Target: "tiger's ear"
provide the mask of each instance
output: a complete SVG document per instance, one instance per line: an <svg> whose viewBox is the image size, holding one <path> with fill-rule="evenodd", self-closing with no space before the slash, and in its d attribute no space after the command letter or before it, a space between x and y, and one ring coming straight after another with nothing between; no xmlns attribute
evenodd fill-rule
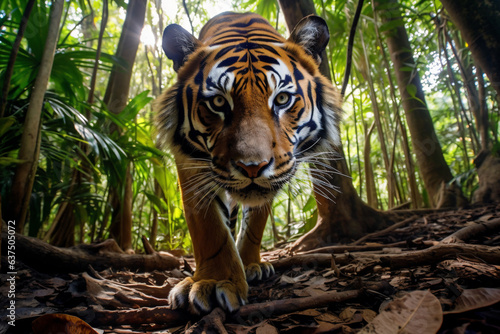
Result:
<svg viewBox="0 0 500 334"><path fill-rule="evenodd" d="M162 47L167 57L173 61L174 65L174 70L177 72L184 63L189 55L195 51L200 46L201 42L179 25L175 24L169 24L164 30L162 42Z"/></svg>
<svg viewBox="0 0 500 334"><path fill-rule="evenodd" d="M313 15L309 15L300 20L293 30L288 40L301 46L304 50L315 58L318 64L321 63L321 55L328 43L330 37L327 23L321 17Z"/></svg>

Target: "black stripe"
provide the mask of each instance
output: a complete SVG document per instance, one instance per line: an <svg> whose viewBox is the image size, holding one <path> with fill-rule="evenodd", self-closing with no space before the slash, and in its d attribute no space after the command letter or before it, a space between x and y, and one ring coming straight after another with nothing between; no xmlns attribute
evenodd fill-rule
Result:
<svg viewBox="0 0 500 334"><path fill-rule="evenodd" d="M279 61L275 58L265 55L261 55L257 57L259 58L259 60L266 63L271 64L279 65Z"/></svg>
<svg viewBox="0 0 500 334"><path fill-rule="evenodd" d="M262 44L261 47L274 54L278 56L281 56L279 52L271 46L264 44Z"/></svg>
<svg viewBox="0 0 500 334"><path fill-rule="evenodd" d="M231 45L231 46L226 47L222 49L215 55L214 60L217 60L228 53L233 49L237 47L235 45Z"/></svg>
<svg viewBox="0 0 500 334"><path fill-rule="evenodd" d="M218 205L221 210L223 215L226 220L230 218L230 215L229 210L225 202L218 196L216 196L215 199Z"/></svg>
<svg viewBox="0 0 500 334"><path fill-rule="evenodd" d="M276 166L275 169L278 170L283 167L289 163L291 159L289 159L285 161ZM289 157L291 155L290 153Z"/></svg>
<svg viewBox="0 0 500 334"><path fill-rule="evenodd" d="M258 38L252 38L252 42L256 42L273 43L281 43L281 41L277 39Z"/></svg>
<svg viewBox="0 0 500 334"><path fill-rule="evenodd" d="M228 222L229 223L228 227L230 228L233 239L235 239L236 226L238 217L239 206L236 202L231 209L230 218Z"/></svg>
<svg viewBox="0 0 500 334"><path fill-rule="evenodd" d="M236 63L237 61L238 63L239 57L237 56L233 57L230 57L222 61L221 62L217 67L227 67Z"/></svg>
<svg viewBox="0 0 500 334"><path fill-rule="evenodd" d="M274 37L281 37L281 36L267 29L260 28L244 29L223 29L226 27L223 27L222 30L215 34L214 36L219 36L225 33L231 33L230 37L231 36L245 37L250 38L256 36L262 36L271 38ZM227 36L225 36L221 38L225 38Z"/></svg>
<svg viewBox="0 0 500 334"><path fill-rule="evenodd" d="M232 27L243 28L251 26L253 24L264 24L268 26L270 26L268 22L264 19L258 18L254 18L245 23L235 23L231 25L228 26Z"/></svg>
<svg viewBox="0 0 500 334"><path fill-rule="evenodd" d="M217 41L211 44L210 46L215 46L220 45L227 44L240 41L244 38L234 38L236 39L231 39L227 40Z"/></svg>

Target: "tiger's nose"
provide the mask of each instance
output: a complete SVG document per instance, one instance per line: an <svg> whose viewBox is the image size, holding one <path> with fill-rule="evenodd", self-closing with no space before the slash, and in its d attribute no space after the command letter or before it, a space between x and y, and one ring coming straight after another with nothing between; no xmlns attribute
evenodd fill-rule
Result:
<svg viewBox="0 0 500 334"><path fill-rule="evenodd" d="M266 160L259 163L252 162L248 163L247 163L240 161L236 162L235 165L236 169L238 170L244 175L250 178L255 178L261 175L264 170L269 166L272 160L272 158L270 162Z"/></svg>

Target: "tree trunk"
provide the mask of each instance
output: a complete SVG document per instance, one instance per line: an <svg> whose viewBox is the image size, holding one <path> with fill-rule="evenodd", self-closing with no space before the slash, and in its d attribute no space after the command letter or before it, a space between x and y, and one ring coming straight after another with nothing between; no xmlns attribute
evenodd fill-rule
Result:
<svg viewBox="0 0 500 334"><path fill-rule="evenodd" d="M361 157L360 148L358 129L358 125L359 123L357 118L356 105L354 98L353 99L353 111L354 125L355 133L356 149L356 153L358 157ZM359 187L358 194L362 195L363 191L363 176L361 164L361 159L359 158L357 160L357 164L359 176ZM363 101L359 98L360 104L360 108L359 108L361 119L361 125L365 127L362 119L363 113ZM354 93L355 89L354 86L351 78L351 89ZM371 207L378 208L378 206L373 206L368 199L368 203ZM367 161L365 158L364 162L366 166Z"/></svg>
<svg viewBox="0 0 500 334"><path fill-rule="evenodd" d="M481 143L481 148L483 151L489 149L489 141L490 143L489 134L489 127L488 108L486 102L486 97L485 84L483 76L483 72L480 67L476 67L477 76L478 82L478 87L479 103L480 107L478 123L478 129L480 133Z"/></svg>
<svg viewBox="0 0 500 334"><path fill-rule="evenodd" d="M462 101L460 89L460 85L456 82L455 78L455 74L453 70L453 66L451 63L449 55L447 51L447 42L440 42L440 47L443 51L446 62L446 67L448 72L447 85L449 88L451 93L451 97L454 106L453 111L455 115L457 122L457 126L460 132L459 137L462 143L463 160L466 164L465 168L469 170L468 162L469 160L467 146L468 148L466 137L466 127L464 120L464 116L466 113L464 105ZM440 61L444 69L445 66L442 62L440 56Z"/></svg>
<svg viewBox="0 0 500 334"><path fill-rule="evenodd" d="M30 100L23 129L18 159L25 161L17 166L12 184L11 193L11 200L7 214L7 220L16 220L16 231L20 233L23 231L28 210L29 203L39 158L40 142L41 116L44 100L45 93L47 88L54 59L55 51L59 36L59 25L61 20L64 3L62 0L54 0L52 3L49 26L44 49L36 80L33 88L31 92Z"/></svg>
<svg viewBox="0 0 500 334"><path fill-rule="evenodd" d="M451 19L460 30L475 60L480 66L489 78L492 86L500 96L500 1L485 1L481 0L477 1L459 0L442 0L441 2L448 13Z"/></svg>
<svg viewBox="0 0 500 334"><path fill-rule="evenodd" d="M66 193L65 198L60 205L57 213L53 221L49 230L45 236L44 241L49 240L52 245L60 247L70 247L75 245L75 204L71 200L75 193L75 187L80 187L81 181L81 175L80 170L74 169L71 178L70 185Z"/></svg>
<svg viewBox="0 0 500 334"><path fill-rule="evenodd" d="M35 0L29 0L24 10L23 15L11 52L4 76L4 79L0 101L0 118L5 116L4 115L7 103L9 90L10 86L10 81L12 77L14 70L14 66L24 33L27 26L28 20L33 7L35 3Z"/></svg>
<svg viewBox="0 0 500 334"><path fill-rule="evenodd" d="M468 59L468 52L465 56L463 52L459 52L457 49L468 51L465 47L465 45L460 45L458 39L453 42L447 30L444 30L445 37L451 49L458 64L463 83L467 92L466 96L468 103L470 112L476 120L476 126L473 125L464 112L464 116L467 118L469 130L471 134L472 146L475 154L477 154L481 145L481 144L477 136L476 127L479 131L481 124L479 95L475 83L475 78L473 72L473 63L472 59Z"/></svg>
<svg viewBox="0 0 500 334"><path fill-rule="evenodd" d="M364 155L366 186L366 190L368 205L374 208L379 208L379 202L377 197L376 188L373 171L373 168L370 160L371 150L371 135L375 126L375 123L372 124L367 131L365 138Z"/></svg>
<svg viewBox="0 0 500 334"><path fill-rule="evenodd" d="M132 70L140 41L141 32L144 24L147 0L130 0L127 11L122 31L115 55L127 64L125 68L117 64L113 65L112 71L108 83L104 99L104 101L110 111L116 114L120 113L127 104L128 100L131 77L132 77Z"/></svg>
<svg viewBox="0 0 500 334"><path fill-rule="evenodd" d="M104 102L112 113L119 114L127 104L133 65L135 60L140 40L141 32L144 24L147 0L130 0L128 6L127 13L115 56L121 59L127 64L126 68L114 64L107 87ZM113 205L113 218L111 224L111 228L112 236L117 240L119 245L125 250L132 250L132 195L133 197L131 168L129 163L123 176L122 185L111 190L111 202ZM117 189L123 188L122 197ZM120 129L114 129L116 132Z"/></svg>
<svg viewBox="0 0 500 334"><path fill-rule="evenodd" d="M130 172L131 163L127 163L127 168L122 181L123 182L119 187L110 189L110 202L113 207L110 231L111 236L115 239L121 248L126 251L131 253L133 252L132 243L132 227L133 223L132 218L132 210L133 206L132 199L133 195L132 184L132 175Z"/></svg>
<svg viewBox="0 0 500 334"><path fill-rule="evenodd" d="M443 156L440 144L437 138L429 111L427 107L418 72L413 56L405 27L402 24L385 31L386 41L396 74L399 89L409 128L421 175L433 206L436 202L442 181L446 183L452 179L452 174ZM376 12L382 17L382 22L387 23L402 19L397 0L380 0L375 3ZM414 71L406 71L409 66Z"/></svg>
<svg viewBox="0 0 500 334"><path fill-rule="evenodd" d="M384 227L392 222L388 216L366 205L359 197L348 175L348 171L342 147L339 147L339 153L343 159L328 162L340 172L336 174L331 173L328 181L342 190L335 196L335 202L321 195L321 191L315 190L318 212L318 221L315 227L309 232L297 240L291 248L296 251L315 248L343 240L357 238L368 232ZM302 17L315 13L312 0L280 0L280 6L284 15L290 32ZM323 57L321 73L330 78L329 68L327 58Z"/></svg>
<svg viewBox="0 0 500 334"><path fill-rule="evenodd" d="M150 230L150 235L149 242L153 249L156 249L156 241L158 233L158 217L160 213L155 209L153 204L151 202L151 209L150 209L152 213L152 222ZM154 194L159 198L163 198L164 196L163 192L159 183L155 177L154 182ZM161 211L161 208L157 208L160 209Z"/></svg>

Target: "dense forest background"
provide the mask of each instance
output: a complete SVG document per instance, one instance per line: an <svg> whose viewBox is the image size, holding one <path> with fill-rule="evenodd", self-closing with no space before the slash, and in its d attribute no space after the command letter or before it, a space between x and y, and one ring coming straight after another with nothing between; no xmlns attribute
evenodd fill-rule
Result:
<svg viewBox="0 0 500 334"><path fill-rule="evenodd" d="M116 238L123 249L139 249L142 234L158 249L191 249L172 157L156 148L152 101L177 80L172 62L165 57L161 47L162 33L166 24L177 23L197 35L204 23L219 12L227 10L256 12L262 15L284 35L288 36L284 13L276 0L240 1L191 0L63 1L5 0L0 5L0 84L1 90L0 151L1 204L4 219L15 220L17 231L62 246L93 242L111 237ZM500 115L496 91L473 58L462 33L452 22L440 1L386 0L375 3L367 0L363 6L353 45L352 70L344 98L344 114L341 130L345 160L354 188L363 201L375 209L442 207L442 188L457 195L456 207L472 201L478 187L477 170L472 160L483 151L498 152ZM297 178L273 203L271 219L264 236L263 247L272 247L277 243L296 239L314 227L318 218L318 211L305 167ZM346 67L347 43L357 3L349 0L314 0L315 11L328 22L331 35L326 57L331 79L340 90ZM409 100L418 103L431 122L416 124L405 104ZM438 154L430 161L443 161L444 172L427 171L420 155L428 151ZM404 53L412 55L412 61L397 62L393 55ZM416 128L427 137L417 139Z"/></svg>

